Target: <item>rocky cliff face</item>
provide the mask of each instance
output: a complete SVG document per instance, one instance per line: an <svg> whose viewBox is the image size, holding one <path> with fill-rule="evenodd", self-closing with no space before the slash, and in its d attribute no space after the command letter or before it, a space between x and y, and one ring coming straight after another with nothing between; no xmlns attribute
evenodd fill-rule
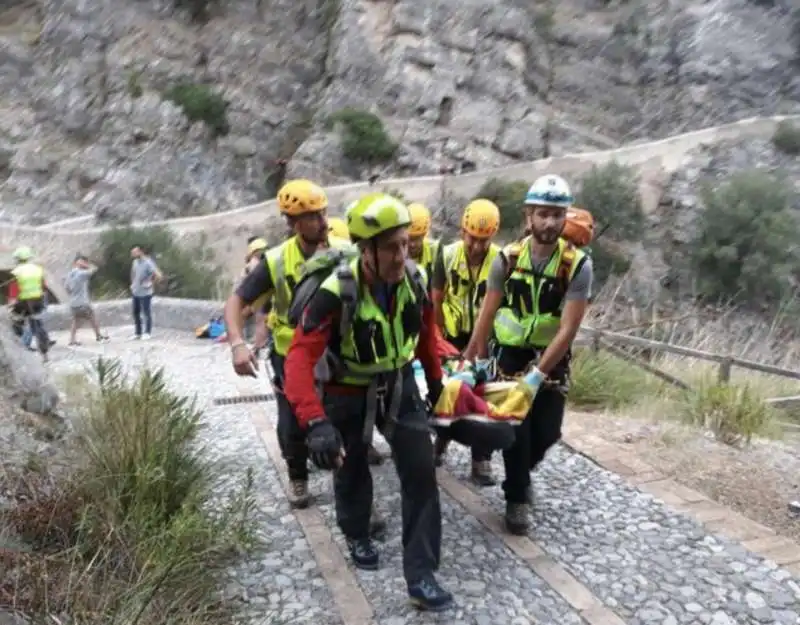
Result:
<svg viewBox="0 0 800 625"><path fill-rule="evenodd" d="M794 68L789 7L742 0L631 2L568 0L557 2L551 28L543 28L529 1L427 0L230 0L212 3L209 21L197 25L170 0L2 0L0 12L0 220L34 224L93 213L101 219L145 220L222 211L265 198L264 181L275 159L290 159L289 175L313 175L328 184L364 174L342 158L337 132L325 123L331 114L348 106L377 113L401 148L382 174L423 175L447 167L462 169L494 167L542 156L605 147L641 138L651 138L750 116L800 110L800 81ZM229 135L215 139L200 122L193 123L162 94L179 80L208 85L228 100Z"/></svg>

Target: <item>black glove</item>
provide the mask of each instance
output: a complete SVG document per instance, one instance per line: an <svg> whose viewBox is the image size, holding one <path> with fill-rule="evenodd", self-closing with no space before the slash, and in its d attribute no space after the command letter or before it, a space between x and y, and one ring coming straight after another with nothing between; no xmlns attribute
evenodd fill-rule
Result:
<svg viewBox="0 0 800 625"><path fill-rule="evenodd" d="M322 470L332 470L337 468L337 464L343 453L343 444L342 439L338 431L327 418L321 417L311 421L308 428L307 442L312 462Z"/></svg>
<svg viewBox="0 0 800 625"><path fill-rule="evenodd" d="M430 403L431 407L436 407L435 406L438 401L443 390L443 384L441 380L432 380L427 383L428 389L428 400Z"/></svg>

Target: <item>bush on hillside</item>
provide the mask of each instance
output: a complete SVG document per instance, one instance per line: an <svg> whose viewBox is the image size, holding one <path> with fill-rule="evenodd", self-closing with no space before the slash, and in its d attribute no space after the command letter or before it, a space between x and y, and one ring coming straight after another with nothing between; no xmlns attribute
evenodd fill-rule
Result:
<svg viewBox="0 0 800 625"><path fill-rule="evenodd" d="M222 96L215 92L207 85L182 82L172 86L164 93L164 97L181 107L185 116L192 122L203 122L214 137L224 136L228 134L230 130L227 114L229 103L224 100Z"/></svg>
<svg viewBox="0 0 800 625"><path fill-rule="evenodd" d="M635 403L650 395L655 394L660 387L658 381L644 371L609 353L601 350L597 351L589 348L580 348L575 350L571 365L570 389L568 398L571 405L587 409L618 409Z"/></svg>
<svg viewBox="0 0 800 625"><path fill-rule="evenodd" d="M525 225L525 220L523 208L524 200L530 183L520 180L507 181L496 178L491 178L484 183L473 199L481 198L490 200L497 205L500 211L501 219L500 228L504 233L513 234L514 238L520 238Z"/></svg>
<svg viewBox="0 0 800 625"><path fill-rule="evenodd" d="M772 142L775 149L787 155L796 156L800 154L800 128L788 121L782 121L777 126L772 138Z"/></svg>
<svg viewBox="0 0 800 625"><path fill-rule="evenodd" d="M591 171L581 178L577 186L576 204L590 211L600 225L610 225L614 237L623 240L638 241L643 237L644 227L644 213L638 189L638 179L635 170L612 161L605 165L593 167Z"/></svg>
<svg viewBox="0 0 800 625"><path fill-rule="evenodd" d="M243 474L241 487L224 486L231 493L227 503L217 500L222 487L220 476L231 474L210 460L199 439L202 415L193 401L169 391L163 372L144 369L133 382L128 380L118 362L99 359L95 367L95 379L85 396L90 398L77 418L74 456L66 473L26 475L13 494L16 504L4 515L18 536L34 549L25 553L0 550L0 565L6 574L0 581L0 605L13 605L36 622L49 622L52 615L68 615L70 622L92 625L115 623L206 625L235 622L231 608L219 599L225 572L238 552L256 547L251 474Z"/></svg>
<svg viewBox="0 0 800 625"><path fill-rule="evenodd" d="M164 282L156 286L157 292L168 296L199 299L217 299L230 285L219 277L224 273L215 262L213 253L207 245L202 242L190 247L184 247L176 240L172 231L163 226L137 227L124 226L107 230L102 233L93 257L99 268L94 279L95 292L100 296L115 297L129 293L131 264L130 252L133 247L140 246L148 250L165 277Z"/></svg>
<svg viewBox="0 0 800 625"><path fill-rule="evenodd" d="M345 157L353 162L369 166L375 165L389 161L395 156L398 146L388 134L380 118L374 114L367 111L345 108L330 116L328 122L330 126L338 125L340 130L342 151Z"/></svg>
<svg viewBox="0 0 800 625"><path fill-rule="evenodd" d="M609 277L619 275L623 275L628 272L631 266L631 260L624 252L611 242L601 239L590 245L592 262L593 266L593 292L597 292Z"/></svg>
<svg viewBox="0 0 800 625"><path fill-rule="evenodd" d="M790 210L790 190L785 182L766 173L751 171L736 174L727 182L715 189L706 186L701 193L704 210L700 218L700 226L691 248L693 271L703 300L731 300L760 308L779 301L790 289L790 279L800 260L796 244L800 237L800 225Z"/></svg>

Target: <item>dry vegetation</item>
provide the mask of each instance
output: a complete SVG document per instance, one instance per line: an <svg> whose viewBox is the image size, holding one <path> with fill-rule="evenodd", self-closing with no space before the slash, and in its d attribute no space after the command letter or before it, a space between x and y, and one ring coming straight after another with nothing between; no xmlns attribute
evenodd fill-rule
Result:
<svg viewBox="0 0 800 625"><path fill-rule="evenodd" d="M35 622L142 625L231 623L233 609L221 600L218 591L227 567L238 552L253 545L251 477L243 474L241 488L223 502L217 497L217 476L224 474L208 457L198 440L202 416L192 401L169 392L161 371L143 371L133 382L127 379L118 363L100 360L95 367L95 382L91 386L72 383L76 393L72 403L82 407L68 451L70 470L55 474L38 465L0 473L3 490L12 497L12 505L0 517L0 528L15 539L0 550L0 609L23 614Z"/></svg>
<svg viewBox="0 0 800 625"><path fill-rule="evenodd" d="M719 382L719 364L630 346L623 350L689 385L688 389L679 388L601 349L578 347L575 355L570 403L573 408L591 413L576 414L570 417L609 441L632 446L646 461L660 471L785 534L800 539L800 519L790 513L786 504L800 498L800 442L797 410L777 409L765 402L769 398L800 395L800 381L733 367L729 383ZM686 309L659 312L655 306L646 311L621 304L618 285L609 285L598 299L585 323L594 328L608 329L717 354L726 355L800 371L800 343L785 318L762 319L746 317L732 310Z"/></svg>

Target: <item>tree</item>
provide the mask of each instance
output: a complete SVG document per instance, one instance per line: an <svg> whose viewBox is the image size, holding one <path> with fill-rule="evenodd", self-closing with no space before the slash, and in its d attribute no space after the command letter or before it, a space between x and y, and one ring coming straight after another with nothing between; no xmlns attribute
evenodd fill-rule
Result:
<svg viewBox="0 0 800 625"><path fill-rule="evenodd" d="M577 196L577 205L589 210L597 222L613 226L613 233L619 238L625 240L641 240L644 226L644 215L638 188L638 179L635 170L613 161L605 165L595 167L580 180Z"/></svg>
<svg viewBox="0 0 800 625"><path fill-rule="evenodd" d="M706 186L701 194L704 211L701 217L700 228L692 246L692 264L695 277L704 299L736 300L759 308L776 303L790 290L792 273L800 260L796 244L800 236L800 225L790 210L790 194L788 186L783 180L760 171L755 170L736 174L727 182L716 189Z"/></svg>

